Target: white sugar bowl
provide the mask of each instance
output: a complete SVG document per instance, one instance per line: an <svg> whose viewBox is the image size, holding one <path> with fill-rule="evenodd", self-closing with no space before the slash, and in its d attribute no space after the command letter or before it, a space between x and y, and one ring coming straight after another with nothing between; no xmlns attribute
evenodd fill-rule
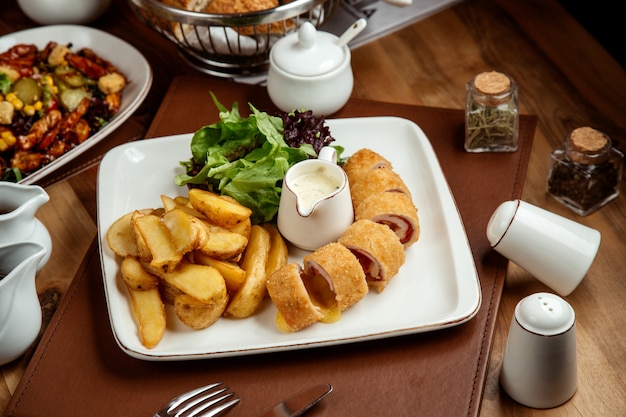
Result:
<svg viewBox="0 0 626 417"><path fill-rule="evenodd" d="M358 21L346 32L348 36L340 38L330 33L316 30L311 22L306 22L295 32L279 40L271 49L267 82L268 93L273 103L282 111L289 112L296 110L310 110L319 115L330 115L336 112L346 104L352 92L354 82L351 64L351 54L346 42L363 29L365 22Z"/></svg>

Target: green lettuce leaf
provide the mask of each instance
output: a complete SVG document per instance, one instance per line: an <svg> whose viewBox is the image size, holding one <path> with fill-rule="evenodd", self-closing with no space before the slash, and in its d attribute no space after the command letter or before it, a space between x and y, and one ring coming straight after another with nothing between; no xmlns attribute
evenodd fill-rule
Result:
<svg viewBox="0 0 626 417"><path fill-rule="evenodd" d="M284 140L282 119L260 111L250 104L251 115L245 118L240 115L237 102L229 112L211 93L213 100L219 111L220 121L200 129L193 135L191 143L192 160L180 162L187 172L193 172L193 168L202 167L195 175L184 174L176 176L175 181L179 186L191 184L206 186L209 190L233 197L239 202L252 210L252 222L256 224L273 220L278 210L282 181L288 168L294 164L316 154L311 145L304 145L299 148L290 148Z"/></svg>

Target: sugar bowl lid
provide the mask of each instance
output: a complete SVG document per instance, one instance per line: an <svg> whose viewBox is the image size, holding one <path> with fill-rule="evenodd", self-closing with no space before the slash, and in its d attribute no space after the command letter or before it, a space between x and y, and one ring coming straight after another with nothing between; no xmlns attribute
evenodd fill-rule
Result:
<svg viewBox="0 0 626 417"><path fill-rule="evenodd" d="M337 43L338 38L333 34L316 30L315 26L309 22L304 22L296 33L291 34L279 40L273 47L271 52L273 63L282 70L295 76L316 76L325 74L337 68L346 58L346 49Z"/></svg>

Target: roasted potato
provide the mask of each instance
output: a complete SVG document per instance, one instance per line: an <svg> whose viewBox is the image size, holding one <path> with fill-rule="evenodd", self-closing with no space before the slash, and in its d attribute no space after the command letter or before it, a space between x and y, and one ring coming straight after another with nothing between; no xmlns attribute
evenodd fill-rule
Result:
<svg viewBox="0 0 626 417"><path fill-rule="evenodd" d="M134 213L130 212L120 217L115 221L111 225L107 231L106 236L106 240L109 247L115 254L121 257L126 257L127 255L136 256L138 255L138 250L136 240L131 231L131 219ZM149 214L153 211L150 209L143 210L138 210L138 214Z"/></svg>
<svg viewBox="0 0 626 417"><path fill-rule="evenodd" d="M137 220L146 215L153 213L141 210L135 210L131 215L131 237L135 240L137 249L137 256L140 260L148 262L152 260L152 255L148 247L144 238L137 228Z"/></svg>
<svg viewBox="0 0 626 417"><path fill-rule="evenodd" d="M199 251L194 253L194 262L200 264L212 266L220 272L224 279L228 290L233 292L238 290L244 282L246 275L246 273L237 263L229 261L215 259Z"/></svg>
<svg viewBox="0 0 626 417"><path fill-rule="evenodd" d="M162 208L136 210L121 217L112 224L106 235L108 245L115 254L121 257L120 274L129 292L143 345L151 349L162 339L165 329L165 304L173 306L175 314L182 323L194 329L203 329L215 323L222 315L237 318L249 317L258 309L267 293L266 282L268 275L287 263L287 245L273 225L253 226L250 217L251 211L231 198L195 189L189 191L189 197L172 197L161 195Z"/></svg>
<svg viewBox="0 0 626 417"><path fill-rule="evenodd" d="M243 205L210 192L195 188L191 188L188 194L189 201L192 207L205 215L212 224L227 228L233 227L251 217L251 210Z"/></svg>
<svg viewBox="0 0 626 417"><path fill-rule="evenodd" d="M181 206L190 206L188 197L180 196L176 196L178 197L174 197L174 201Z"/></svg>
<svg viewBox="0 0 626 417"><path fill-rule="evenodd" d="M156 275L161 279L166 281L170 285L204 303L208 303L215 297L215 292L220 290L225 284L224 279L216 268L210 266L194 264L183 258L175 269L165 272L160 268L156 268L149 264L144 264L148 271Z"/></svg>
<svg viewBox="0 0 626 417"><path fill-rule="evenodd" d="M251 225L251 220L249 217L248 219L243 221L232 227L228 227L227 229L232 232L237 233L243 236L247 239L251 238L250 237L252 223Z"/></svg>
<svg viewBox="0 0 626 417"><path fill-rule="evenodd" d="M135 290L144 290L156 288L158 287L158 278L146 271L140 261L135 256L128 255L123 260L120 267L121 275L127 286Z"/></svg>
<svg viewBox="0 0 626 417"><path fill-rule="evenodd" d="M177 252L183 254L195 250L199 244L201 235L206 235L206 227L201 220L179 207L175 207L165 213L161 218L162 222L168 229Z"/></svg>
<svg viewBox="0 0 626 417"><path fill-rule="evenodd" d="M159 291L164 304L173 306L175 298L179 295L184 294L182 291L168 283L168 282L162 279L159 279Z"/></svg>
<svg viewBox="0 0 626 417"><path fill-rule="evenodd" d="M146 348L150 349L156 346L161 340L164 334L166 326L166 316L164 306L157 288L145 290L138 290L127 286L129 292L134 313L139 325L139 333L141 342Z"/></svg>
<svg viewBox="0 0 626 417"><path fill-rule="evenodd" d="M269 223L266 223L262 225L270 234L270 249L266 266L266 275L268 277L274 272L287 264L288 260L288 247L282 236L274 225Z"/></svg>
<svg viewBox="0 0 626 417"><path fill-rule="evenodd" d="M166 195L161 195L161 201L165 212L168 212L178 207L179 205L175 200L175 199Z"/></svg>
<svg viewBox="0 0 626 417"><path fill-rule="evenodd" d="M236 318L244 318L253 314L260 306L267 292L266 285L266 265L270 249L271 241L269 232L261 226L255 224L251 229L251 236L243 256L241 263L241 267L246 273L246 277L244 282L240 289L234 294L224 314L229 317Z"/></svg>
<svg viewBox="0 0 626 417"><path fill-rule="evenodd" d="M203 253L213 258L225 260L231 259L242 253L245 249L248 242L247 238L237 233L235 233L221 227L204 223L205 227L205 232L200 234L197 249Z"/></svg>
<svg viewBox="0 0 626 417"><path fill-rule="evenodd" d="M214 298L208 303L203 303L187 294L178 295L174 300L174 304L175 314L182 323L194 329L203 329L208 327L215 323L222 315L228 303L229 298L225 286L220 288L222 291L216 291Z"/></svg>
<svg viewBox="0 0 626 417"><path fill-rule="evenodd" d="M134 222L138 235L142 237L151 255L150 265L154 267L162 269L164 271L169 271L174 270L183 257L183 253L178 251L175 245L170 232L166 225L162 222L160 217L152 214L139 217Z"/></svg>

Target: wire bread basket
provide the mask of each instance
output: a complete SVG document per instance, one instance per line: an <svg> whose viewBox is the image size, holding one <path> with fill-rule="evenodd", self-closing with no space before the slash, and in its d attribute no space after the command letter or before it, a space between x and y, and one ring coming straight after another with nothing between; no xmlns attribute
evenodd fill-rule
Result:
<svg viewBox="0 0 626 417"><path fill-rule="evenodd" d="M157 0L129 0L130 5L143 22L167 39L177 45L182 56L190 65L203 72L211 75L229 78L240 76L263 74L268 68L270 49L277 40L294 31L305 21L310 21L317 29L332 15L342 0L280 0L280 4L277 8L248 13L226 14L213 14L198 12L192 12L168 6Z"/></svg>

